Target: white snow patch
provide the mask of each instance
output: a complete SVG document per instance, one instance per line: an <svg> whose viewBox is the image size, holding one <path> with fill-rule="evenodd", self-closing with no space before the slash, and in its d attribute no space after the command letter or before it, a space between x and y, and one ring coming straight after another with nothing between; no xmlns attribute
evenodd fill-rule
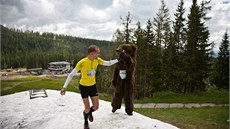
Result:
<svg viewBox="0 0 230 129"><path fill-rule="evenodd" d="M79 94L71 92L67 92L65 96L60 95L59 91L51 90L47 90L48 97L44 98L29 99L29 92L24 92L16 93L11 95L1 96L0 99L1 103L0 114L1 129L82 129L84 121L83 120L83 109L84 109L81 97ZM124 107L114 113L111 112L111 104L112 103L100 100L100 108L94 113L94 119L95 119L93 123L89 123L90 129L179 129L174 126L164 122L144 116L138 113L134 112L132 116L128 116L125 112Z"/></svg>

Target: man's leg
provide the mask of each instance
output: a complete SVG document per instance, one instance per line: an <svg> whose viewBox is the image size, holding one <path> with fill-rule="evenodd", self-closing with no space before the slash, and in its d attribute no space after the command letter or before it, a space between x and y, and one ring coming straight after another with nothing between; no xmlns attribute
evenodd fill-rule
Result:
<svg viewBox="0 0 230 129"><path fill-rule="evenodd" d="M97 96L93 96L95 97L91 97L91 100L93 105L90 109L89 114L89 119L92 123L94 119L93 118L92 112L96 111L99 107L99 97Z"/></svg>
<svg viewBox="0 0 230 129"><path fill-rule="evenodd" d="M97 96L93 96L95 97L91 97L92 104L93 104L92 108L96 111L99 107L99 97Z"/></svg>
<svg viewBox="0 0 230 129"><path fill-rule="evenodd" d="M90 107L89 99L87 98L83 98L83 101L85 109L83 112L85 122L84 123L85 128L88 128L88 119L89 115Z"/></svg>

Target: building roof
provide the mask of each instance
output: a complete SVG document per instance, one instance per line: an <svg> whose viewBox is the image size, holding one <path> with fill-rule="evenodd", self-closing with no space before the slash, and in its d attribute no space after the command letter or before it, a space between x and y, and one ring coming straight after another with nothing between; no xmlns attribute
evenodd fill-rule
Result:
<svg viewBox="0 0 230 129"><path fill-rule="evenodd" d="M57 62L51 62L48 64L53 65L61 65L62 64L69 65L71 63L64 61L59 61Z"/></svg>

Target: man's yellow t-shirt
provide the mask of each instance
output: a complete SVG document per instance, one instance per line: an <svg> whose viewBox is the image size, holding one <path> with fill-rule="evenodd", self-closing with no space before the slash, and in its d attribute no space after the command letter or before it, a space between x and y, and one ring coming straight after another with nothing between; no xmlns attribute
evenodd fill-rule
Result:
<svg viewBox="0 0 230 129"><path fill-rule="evenodd" d="M81 71L81 75L80 84L84 86L94 86L92 85L96 84L96 80L95 77L96 71L98 64L102 65L104 62L104 60L100 58L97 58L93 60L91 60L87 57L86 57L82 59L77 63L77 64L75 68L77 71Z"/></svg>

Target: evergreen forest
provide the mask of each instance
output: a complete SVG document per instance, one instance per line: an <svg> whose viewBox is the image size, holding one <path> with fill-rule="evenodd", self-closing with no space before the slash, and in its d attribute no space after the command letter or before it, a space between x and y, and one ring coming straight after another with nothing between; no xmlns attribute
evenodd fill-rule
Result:
<svg viewBox="0 0 230 129"><path fill-rule="evenodd" d="M106 59L113 54L112 53L110 48L113 46L113 43L109 41L103 41L83 38L64 35L59 35L51 33L44 33L40 34L37 32L29 31L23 32L22 30L14 29L10 29L5 27L1 25L1 69L8 68L17 68L21 67L28 68L35 68L39 67L43 68L47 68L47 63L55 61L66 61L71 62L80 60L80 58L87 56L87 49L89 45L94 44L98 46L102 49L102 54Z"/></svg>

